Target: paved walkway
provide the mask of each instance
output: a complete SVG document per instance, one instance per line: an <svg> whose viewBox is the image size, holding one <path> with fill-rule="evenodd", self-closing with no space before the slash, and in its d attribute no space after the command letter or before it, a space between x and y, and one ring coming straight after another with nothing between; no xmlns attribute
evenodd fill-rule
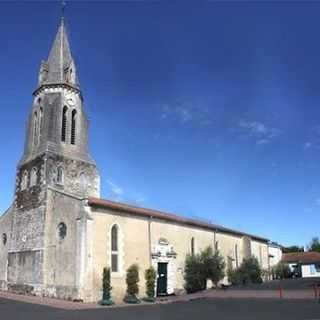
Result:
<svg viewBox="0 0 320 320"><path fill-rule="evenodd" d="M174 296L170 296L157 299L156 304L165 304L177 302L183 302L201 299L224 299L228 298L239 299L280 299L280 295L278 290L236 290L229 289L225 290L208 290L188 295ZM50 298L22 295L5 292L0 292L0 298L18 301L28 303L42 305L65 310L80 310L89 309L106 308L95 303L88 303L74 302ZM313 289L307 289L303 290L283 290L282 295L282 299L289 300L295 299L302 300L315 300L315 295ZM107 308L111 308L134 306L128 304L118 304ZM141 304L135 306L149 305L151 304L142 302Z"/></svg>

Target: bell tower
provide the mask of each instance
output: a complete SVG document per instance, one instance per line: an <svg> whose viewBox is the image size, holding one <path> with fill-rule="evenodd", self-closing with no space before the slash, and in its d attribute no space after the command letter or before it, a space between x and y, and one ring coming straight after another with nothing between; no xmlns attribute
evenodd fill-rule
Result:
<svg viewBox="0 0 320 320"><path fill-rule="evenodd" d="M84 102L78 78L77 70L71 51L64 19L62 18L47 60L41 63L37 87L33 94L33 102L27 122L24 152L17 167L15 193L12 214L11 234L8 244L8 263L7 280L9 290L23 290L69 298L75 296L80 289L78 276L81 272L75 272L82 266L77 259L81 254L85 222L89 219L85 207L88 196L100 197L100 177L95 163L88 151L88 121L84 108Z"/></svg>
<svg viewBox="0 0 320 320"><path fill-rule="evenodd" d="M27 132L24 152L18 167L16 193L18 207L24 206L26 198L22 195L28 193L27 189L37 186L45 187L50 186L64 192L80 196L99 196L99 177L95 164L88 151L88 121L84 109L84 104L74 60L72 56L65 25L63 17L47 60L41 63L38 79L38 86L33 95L33 102L27 125Z"/></svg>

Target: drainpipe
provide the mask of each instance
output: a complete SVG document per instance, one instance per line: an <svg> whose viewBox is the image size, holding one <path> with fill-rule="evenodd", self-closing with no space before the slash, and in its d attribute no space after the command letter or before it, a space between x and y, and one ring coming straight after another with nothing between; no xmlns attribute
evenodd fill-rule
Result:
<svg viewBox="0 0 320 320"><path fill-rule="evenodd" d="M148 221L148 236L149 252L149 267L153 266L152 265L151 250L151 225L152 217L151 215Z"/></svg>

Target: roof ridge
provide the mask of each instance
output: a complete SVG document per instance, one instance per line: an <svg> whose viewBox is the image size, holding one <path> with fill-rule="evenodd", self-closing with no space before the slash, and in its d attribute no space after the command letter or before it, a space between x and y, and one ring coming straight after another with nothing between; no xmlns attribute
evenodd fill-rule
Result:
<svg viewBox="0 0 320 320"><path fill-rule="evenodd" d="M219 230L223 232L246 236L263 241L267 242L270 240L265 238L225 227L224 226L206 222L200 220L187 217L177 214L170 213L158 210L135 206L130 204L123 203L101 198L89 197L88 200L88 205L90 206L111 207L111 209L128 209L132 211L137 214L147 215L147 216L176 222L196 226L213 230Z"/></svg>

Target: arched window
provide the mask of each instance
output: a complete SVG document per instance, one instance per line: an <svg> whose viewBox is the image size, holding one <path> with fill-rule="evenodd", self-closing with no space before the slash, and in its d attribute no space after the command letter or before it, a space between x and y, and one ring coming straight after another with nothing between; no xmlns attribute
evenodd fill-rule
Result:
<svg viewBox="0 0 320 320"><path fill-rule="evenodd" d="M217 241L215 241L215 244L214 248L215 246L215 251L218 251L219 249L219 242Z"/></svg>
<svg viewBox="0 0 320 320"><path fill-rule="evenodd" d="M33 145L35 146L37 144L38 132L38 121L37 112L34 112L33 125Z"/></svg>
<svg viewBox="0 0 320 320"><path fill-rule="evenodd" d="M71 144L75 145L76 139L76 117L77 111L75 109L72 111L71 126Z"/></svg>
<svg viewBox="0 0 320 320"><path fill-rule="evenodd" d="M66 129L67 123L67 113L68 109L65 105L63 109L62 119L61 136L61 141L64 142L66 141L66 131L67 127Z"/></svg>
<svg viewBox="0 0 320 320"><path fill-rule="evenodd" d="M7 241L7 237L6 233L3 233L2 236L2 240L4 247L6 245Z"/></svg>
<svg viewBox="0 0 320 320"><path fill-rule="evenodd" d="M191 239L191 255L194 255L195 253L195 241L193 236Z"/></svg>
<svg viewBox="0 0 320 320"><path fill-rule="evenodd" d="M34 169L33 167L31 172L30 179L30 185L31 187L36 185L37 183L37 168L34 167Z"/></svg>
<svg viewBox="0 0 320 320"><path fill-rule="evenodd" d="M26 189L27 189L28 185L28 172L26 171L24 171L23 175L22 175L20 188L21 190L22 191Z"/></svg>
<svg viewBox="0 0 320 320"><path fill-rule="evenodd" d="M62 223L59 223L58 228L57 226L58 239L62 241L63 240L64 240L67 234L67 227L65 223L64 222L60 222Z"/></svg>
<svg viewBox="0 0 320 320"><path fill-rule="evenodd" d="M111 271L114 272L118 272L119 268L119 262L118 264L119 256L118 235L118 229L117 225L114 225L111 230Z"/></svg>
<svg viewBox="0 0 320 320"><path fill-rule="evenodd" d="M38 143L40 143L41 135L42 131L43 115L43 109L44 108L40 107L39 112L39 121L38 132L39 130L38 135ZM41 99L39 99L40 101L41 103Z"/></svg>
<svg viewBox="0 0 320 320"><path fill-rule="evenodd" d="M60 165L57 169L57 177L56 182L57 184L61 184L61 186L64 182L64 172L62 167Z"/></svg>

